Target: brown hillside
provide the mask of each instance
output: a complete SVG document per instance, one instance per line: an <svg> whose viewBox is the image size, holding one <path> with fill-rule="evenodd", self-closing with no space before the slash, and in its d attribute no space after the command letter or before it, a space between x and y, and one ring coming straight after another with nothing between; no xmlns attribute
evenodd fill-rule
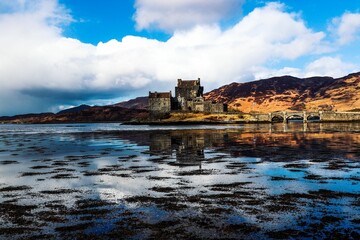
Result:
<svg viewBox="0 0 360 240"><path fill-rule="evenodd" d="M245 83L234 83L218 88L204 95L206 99L221 102L228 103L230 108L246 112L256 111L257 112L267 112L287 110L305 110L309 111L328 110L346 111L360 108L360 73L355 73L342 78L335 79L330 77L315 77L302 79L289 76L278 77Z"/></svg>
<svg viewBox="0 0 360 240"><path fill-rule="evenodd" d="M148 107L148 97L137 97L137 98L115 104L113 106L125 108L136 109L147 109Z"/></svg>
<svg viewBox="0 0 360 240"><path fill-rule="evenodd" d="M94 122L120 122L136 120L144 120L148 118L148 114L147 110L134 109L130 109L118 107L110 106L96 106L77 111L73 111L58 113L59 114L47 113L33 114L19 115L11 117L0 117L0 122L9 123L71 123Z"/></svg>

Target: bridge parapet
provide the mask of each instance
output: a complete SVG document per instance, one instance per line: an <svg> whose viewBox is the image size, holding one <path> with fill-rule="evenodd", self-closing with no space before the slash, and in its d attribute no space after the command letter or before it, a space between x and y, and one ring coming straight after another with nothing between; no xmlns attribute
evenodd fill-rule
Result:
<svg viewBox="0 0 360 240"><path fill-rule="evenodd" d="M360 121L360 112L322 112L322 115L321 120L324 122L331 122L342 121L347 122L356 121Z"/></svg>
<svg viewBox="0 0 360 240"><path fill-rule="evenodd" d="M287 123L290 119L294 119L294 118L303 120L303 122L307 122L312 119L316 119L322 122L343 122L360 121L360 112L322 112L324 111L314 112L300 111L294 112L280 111L278 112L273 112L266 114L253 114L253 121L260 122L280 122Z"/></svg>
<svg viewBox="0 0 360 240"><path fill-rule="evenodd" d="M269 120L270 122L279 121L286 123L291 119L295 118L297 119L301 119L304 121L302 122L307 122L310 118L314 118L315 117L321 120L321 112L308 112L304 111L290 112L285 111L281 112L274 112L269 114Z"/></svg>

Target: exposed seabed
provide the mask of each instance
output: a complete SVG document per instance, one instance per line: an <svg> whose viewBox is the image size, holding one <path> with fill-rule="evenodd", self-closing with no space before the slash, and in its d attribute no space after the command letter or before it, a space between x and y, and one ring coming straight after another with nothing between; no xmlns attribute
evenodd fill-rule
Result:
<svg viewBox="0 0 360 240"><path fill-rule="evenodd" d="M311 124L305 128L303 124L267 125L246 126L242 128L201 129L128 131L111 131L52 133L8 133L0 135L0 239L83 239L115 239L120 238L141 239L145 238L168 239L188 238L281 239L360 239L360 126L356 124L329 125Z"/></svg>

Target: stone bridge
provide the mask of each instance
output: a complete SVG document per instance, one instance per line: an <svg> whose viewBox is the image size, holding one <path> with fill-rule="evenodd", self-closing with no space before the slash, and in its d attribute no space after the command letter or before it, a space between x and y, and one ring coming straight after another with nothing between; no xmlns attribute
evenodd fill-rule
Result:
<svg viewBox="0 0 360 240"><path fill-rule="evenodd" d="M281 122L286 123L292 120L307 122L311 121L332 122L345 122L360 121L360 112L330 112L326 111L312 112L303 111L293 112L281 111L283 112L274 112L266 114L253 114L254 121L259 122Z"/></svg>

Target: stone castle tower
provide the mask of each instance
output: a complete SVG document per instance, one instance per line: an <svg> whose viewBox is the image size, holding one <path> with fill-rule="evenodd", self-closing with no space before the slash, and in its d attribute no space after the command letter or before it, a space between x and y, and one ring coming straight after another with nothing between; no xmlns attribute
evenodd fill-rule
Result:
<svg viewBox="0 0 360 240"><path fill-rule="evenodd" d="M196 79L198 80L189 80L185 81L181 79L178 79L178 84L176 88L175 86L175 97L177 101L179 109L186 111L188 110L191 111L193 110L191 104L192 106L191 102L194 100L199 100L203 99L203 88L200 84L200 78Z"/></svg>
<svg viewBox="0 0 360 240"><path fill-rule="evenodd" d="M168 113L172 111L200 112L215 113L227 112L227 105L204 100L203 93L204 88L200 83L200 77L196 80L186 80L178 79L177 84L175 88L175 95L174 99L171 95L171 92L149 92L149 111L154 114L159 113Z"/></svg>

